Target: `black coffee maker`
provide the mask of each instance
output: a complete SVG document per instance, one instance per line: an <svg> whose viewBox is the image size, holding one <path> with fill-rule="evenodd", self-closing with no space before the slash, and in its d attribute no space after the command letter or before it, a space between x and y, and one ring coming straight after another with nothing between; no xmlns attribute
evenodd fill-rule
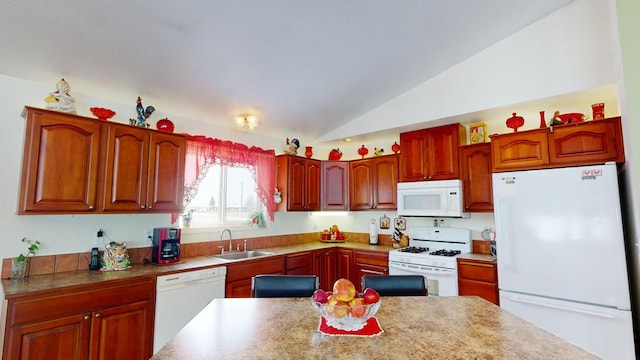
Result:
<svg viewBox="0 0 640 360"><path fill-rule="evenodd" d="M159 264L169 264L179 261L180 255L180 240L181 230L178 228L154 228L152 242L152 263Z"/></svg>

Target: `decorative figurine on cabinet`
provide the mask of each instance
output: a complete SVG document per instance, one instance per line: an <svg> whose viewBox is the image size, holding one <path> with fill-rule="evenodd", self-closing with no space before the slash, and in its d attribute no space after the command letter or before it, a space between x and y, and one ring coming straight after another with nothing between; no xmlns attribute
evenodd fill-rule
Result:
<svg viewBox="0 0 640 360"><path fill-rule="evenodd" d="M138 96L137 101L136 110L138 114L137 119L129 119L131 125L135 125L136 126L149 128L150 124L146 121L155 110L154 106L147 106L146 109L142 105L140 96Z"/></svg>
<svg viewBox="0 0 640 360"><path fill-rule="evenodd" d="M284 151L286 154L293 155L297 155L297 150L300 146L300 144L299 140L295 138L290 141L287 137Z"/></svg>
<svg viewBox="0 0 640 360"><path fill-rule="evenodd" d="M384 149L380 148L379 150L377 147L374 147L374 156L382 156L384 153Z"/></svg>
<svg viewBox="0 0 640 360"><path fill-rule="evenodd" d="M69 94L70 88L69 84L62 78L56 85L56 91L51 93L45 100L47 109L76 114L75 105L75 99Z"/></svg>

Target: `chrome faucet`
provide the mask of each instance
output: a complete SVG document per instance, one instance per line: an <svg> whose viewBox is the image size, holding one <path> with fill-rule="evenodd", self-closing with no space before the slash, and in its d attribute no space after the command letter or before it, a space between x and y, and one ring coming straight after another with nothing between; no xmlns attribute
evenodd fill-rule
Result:
<svg viewBox="0 0 640 360"><path fill-rule="evenodd" d="M220 235L220 240L223 240L223 236L225 232L228 232L229 236L229 251L232 251L232 236L231 232L228 228L224 228L226 229L223 229Z"/></svg>

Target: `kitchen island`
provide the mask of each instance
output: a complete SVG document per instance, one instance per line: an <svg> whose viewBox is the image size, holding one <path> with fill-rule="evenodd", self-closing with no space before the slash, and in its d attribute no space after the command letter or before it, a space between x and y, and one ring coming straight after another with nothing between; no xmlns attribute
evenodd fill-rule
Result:
<svg viewBox="0 0 640 360"><path fill-rule="evenodd" d="M324 335L318 331L319 319L308 298L273 298L215 299L152 358L157 360L180 359L409 359L599 359L593 355L478 297L383 297L381 306L376 316L383 330L381 335L370 337L338 336Z"/></svg>

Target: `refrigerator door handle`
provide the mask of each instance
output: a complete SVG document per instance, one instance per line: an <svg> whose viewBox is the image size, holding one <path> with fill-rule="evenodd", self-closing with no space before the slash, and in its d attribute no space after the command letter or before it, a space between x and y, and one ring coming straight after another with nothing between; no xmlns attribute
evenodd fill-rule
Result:
<svg viewBox="0 0 640 360"><path fill-rule="evenodd" d="M509 300L516 302L533 305L546 307L561 310L574 312L593 316L610 319L614 319L614 316L610 314L587 310L564 306L527 299L516 296L511 296Z"/></svg>
<svg viewBox="0 0 640 360"><path fill-rule="evenodd" d="M496 230L496 238L500 238L496 242L501 240L498 256L499 260L498 264L505 269L510 269L510 247L509 245L512 240L509 235L508 227L509 221L509 216L510 212L508 206L508 200L504 198L499 198L496 202L494 216L495 216Z"/></svg>

